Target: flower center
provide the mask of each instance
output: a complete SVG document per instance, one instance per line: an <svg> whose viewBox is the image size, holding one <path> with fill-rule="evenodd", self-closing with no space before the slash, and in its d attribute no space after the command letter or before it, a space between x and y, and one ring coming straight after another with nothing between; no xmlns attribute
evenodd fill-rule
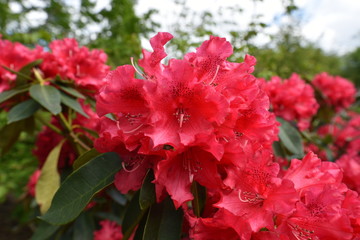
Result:
<svg viewBox="0 0 360 240"><path fill-rule="evenodd" d="M193 178L195 173L196 173L200 170L202 170L201 164L199 161L195 161L190 157L188 152L185 152L183 155L183 169L184 167L185 171L188 171L189 177L190 182L193 182Z"/></svg>
<svg viewBox="0 0 360 240"><path fill-rule="evenodd" d="M244 191L239 190L238 195L238 197L241 202L247 203L258 204L256 203L261 203L266 199L261 195L259 194L254 192Z"/></svg>
<svg viewBox="0 0 360 240"><path fill-rule="evenodd" d="M126 162L124 161L121 163L124 170L124 171L128 172L132 172L138 169L141 164L142 164L145 159L146 156L138 154L134 155L136 156L132 156L127 159Z"/></svg>
<svg viewBox="0 0 360 240"><path fill-rule="evenodd" d="M309 230L305 228L298 226L300 225L290 223L288 224L291 229L291 231L295 238L299 240L312 240L314 235L314 230Z"/></svg>
<svg viewBox="0 0 360 240"><path fill-rule="evenodd" d="M180 128L184 125L182 124L186 122L190 119L190 115L184 110L185 109L181 107L176 109L175 113L172 114L176 117L176 118L179 124Z"/></svg>

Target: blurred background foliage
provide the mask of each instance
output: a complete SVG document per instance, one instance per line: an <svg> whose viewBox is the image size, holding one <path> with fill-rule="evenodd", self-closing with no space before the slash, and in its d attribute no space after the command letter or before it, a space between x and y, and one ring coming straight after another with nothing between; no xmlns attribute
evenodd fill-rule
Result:
<svg viewBox="0 0 360 240"><path fill-rule="evenodd" d="M212 35L221 35L226 28L228 38L234 46L234 54L231 61L241 61L246 52L257 57L258 62L255 76L268 78L275 75L285 78L289 77L292 72L300 73L304 78L310 78L315 74L323 71L350 78L360 87L359 71L360 67L360 47L354 51L343 56L323 51L316 43L308 41L301 36L301 23L295 14L298 9L293 0L276 0L282 2L283 8L283 17L287 17L287 21L280 26L279 32L268 36L270 41L262 45L257 45L254 40L258 36L265 33L268 23L262 21L262 16L254 13L250 22L246 27L241 23L222 16L232 16L232 19L239 19L243 13L241 6L234 6L230 8L222 8L218 10L220 18L207 11L199 12L187 7L186 0L173 0L182 11L173 14L173 22L168 29L175 37L168 46L171 57L179 57ZM45 46L52 40L67 37L75 37L80 43L90 47L103 49L109 56L109 64L113 67L123 64L128 64L130 57L139 58L141 53L141 39L148 39L169 22L156 22L154 17L158 13L156 6L140 16L136 15L134 8L138 1L132 0L110 0L108 5L100 10L96 0L81 0L74 2L63 0L40 0L36 1L22 0L0 0L0 32L4 38L30 45L38 44ZM261 0L253 0L254 5Z"/></svg>
<svg viewBox="0 0 360 240"><path fill-rule="evenodd" d="M108 64L114 68L120 65L130 63L130 56L138 60L141 56L141 40L147 41L152 36L167 22L158 22L154 20L158 12L156 8L152 9L140 16L136 14L134 7L137 2L132 0L109 0L109 5L102 9L97 8L97 0L78 0L76 5L66 0L0 0L0 33L4 39L20 42L28 46L41 45L46 49L49 42L55 39L70 37L76 38L81 44L93 48L103 49L109 56ZM180 57L206 39L211 35L222 35L224 28L227 32L227 37L234 47L234 53L230 61L241 61L246 52L257 57L256 76L268 79L272 76L277 75L283 78L288 78L292 72L297 72L305 78L310 79L317 73L325 71L333 75L341 75L350 79L360 86L360 47L344 56L326 52L315 43L301 37L301 25L296 16L297 7L292 0L277 0L283 3L283 14L288 20L280 26L279 32L268 36L270 40L266 44L260 45L256 44L255 38L264 33L269 23L263 22L260 15L253 14L251 22L246 26L238 22L216 17L211 12L205 11L199 13L186 6L186 0L174 0L182 11L172 16L174 20L167 30L173 34L174 38L167 47L170 57ZM29 175L35 167L35 161L31 154L32 143L29 136L25 134L22 139L0 162L0 202L4 199L5 193L13 191L16 196L22 190L20 186L24 186ZM243 10L240 5L229 8L219 9L218 14L222 16L232 16L232 19L239 19L234 16L242 16ZM5 120L0 115L0 127L5 124ZM253 0L254 4L262 0ZM25 168L27 171L17 171Z"/></svg>

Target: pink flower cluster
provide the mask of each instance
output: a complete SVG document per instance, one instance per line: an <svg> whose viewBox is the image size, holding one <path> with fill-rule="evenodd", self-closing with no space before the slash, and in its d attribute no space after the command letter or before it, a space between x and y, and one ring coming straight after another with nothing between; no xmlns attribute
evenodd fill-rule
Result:
<svg viewBox="0 0 360 240"><path fill-rule="evenodd" d="M316 75L312 82L312 83L324 96L326 103L331 106L337 111L349 107L355 100L356 89L353 83L348 80L343 78L339 76L332 76L326 73L322 73L317 75Z"/></svg>
<svg viewBox="0 0 360 240"><path fill-rule="evenodd" d="M103 79L109 71L110 67L104 63L107 61L107 55L101 50L95 49L90 51L87 47L79 47L76 39L68 39L56 40L50 43L51 52L45 52L42 57L44 60L41 65L41 69L46 77L53 78L58 75L64 80L76 83L74 84L82 89L89 90L89 95L94 94L103 84Z"/></svg>
<svg viewBox="0 0 360 240"><path fill-rule="evenodd" d="M226 60L232 53L232 45L223 38L213 37L203 43L195 52L189 53L182 60L170 59L166 65L161 62L167 56L163 46L173 37L168 33L158 33L150 42L154 52L143 51L143 58L138 62L144 72L127 65L118 67L106 77L106 83L97 96L97 113L102 117L100 135L94 146L101 152L115 151L123 158L123 169L115 176L115 186L123 193L140 188L149 168L154 172L157 201L161 201L165 196L170 195L176 208L182 207L187 222L184 226L189 232L190 239L352 239L357 236L360 222L360 201L356 192L350 191L342 181L342 171L336 163L322 162L312 151L301 160L293 159L288 170L280 171L279 163L275 163L271 148L273 141L277 140L278 126L274 114L269 112L269 100L260 81L251 75L255 64L255 58L247 55L243 63L233 63ZM200 216L196 215L193 206L188 202L194 199L191 187L195 182L206 188L206 204ZM305 92L302 96L313 96L313 92L300 80L295 75L290 82ZM143 79L134 78L136 70ZM312 101L314 107L318 105Z"/></svg>
<svg viewBox="0 0 360 240"><path fill-rule="evenodd" d="M293 240L302 239L353 239L359 235L360 201L357 193L347 188L342 182L342 171L335 163L323 162L312 153L308 153L302 160L292 159L290 167L282 178L278 177L279 166L270 160L266 161L266 156L256 156L253 161L248 163L235 174L229 174L227 180L233 188L222 191L213 206L219 210L212 211L208 217L196 218L189 210L186 215L190 226L190 237L194 239L289 239Z"/></svg>
<svg viewBox="0 0 360 240"><path fill-rule="evenodd" d="M76 39L70 39L56 40L50 43L51 52L44 52L42 48L38 46L32 50L19 43L13 43L9 41L0 39L0 92L10 89L15 85L16 74L10 72L1 66L7 67L15 71L19 71L24 66L36 60L43 59L39 69L43 72L44 78L48 78L52 79L59 75L63 81L75 84L76 87L92 97L103 84L103 79L109 71L110 67L106 65L107 55L101 50L90 50L86 47L79 47Z"/></svg>
<svg viewBox="0 0 360 240"><path fill-rule="evenodd" d="M161 64L161 60L167 56L163 47L173 36L168 33L159 33L150 40L153 52L143 51L144 57L139 62L145 73L140 73L144 79L136 79L134 66L127 65L119 67L106 77L107 84L100 91L97 97L97 113L101 116L111 113L114 119L103 117L100 138L96 140L95 147L101 152L115 151L122 156L124 165L122 170L116 175L115 185L123 193L140 188L144 177L149 168L153 168L158 200L166 193L170 195L177 208L193 198L190 188L194 181L209 189L220 189L224 187L223 176L226 166L238 164L238 157L251 155L257 150L270 149L273 141L277 139L278 125L273 114L268 111L269 105L268 97L260 87L257 79L250 74L254 68L255 58L247 55L244 63L232 63L225 60L233 53L231 44L223 38L213 37L203 43L195 52L187 54L182 60L170 59L168 65Z"/></svg>
<svg viewBox="0 0 360 240"><path fill-rule="evenodd" d="M304 82L300 77L300 76L294 73L289 79L282 80L280 77L272 77L270 81L264 83L264 87L269 97L273 110L276 115L281 117L287 120L294 120L298 121L298 126L300 130L304 130L309 128L311 119L317 112L319 105L316 100L314 95L314 91L312 87Z"/></svg>
<svg viewBox="0 0 360 240"><path fill-rule="evenodd" d="M7 40L2 40L0 34L0 93L4 91L8 90L13 87L16 79L16 74L12 73L4 68L3 66L7 67L15 71L19 71L23 67L28 64L40 58L42 54L43 49L39 46L32 50L23 45L19 43L13 43Z"/></svg>
<svg viewBox="0 0 360 240"><path fill-rule="evenodd" d="M102 228L94 232L94 239L92 240L122 240L123 238L121 227L115 222L108 220L104 220L100 222L101 227Z"/></svg>
<svg viewBox="0 0 360 240"><path fill-rule="evenodd" d="M343 182L351 189L356 191L360 194L360 125L360 116L358 113L350 112L348 114L349 119L344 119L338 116L334 119L333 123L321 127L318 132L320 136L325 137L332 137L332 143L328 145L331 150L337 159L336 162L343 170L344 174L344 178Z"/></svg>

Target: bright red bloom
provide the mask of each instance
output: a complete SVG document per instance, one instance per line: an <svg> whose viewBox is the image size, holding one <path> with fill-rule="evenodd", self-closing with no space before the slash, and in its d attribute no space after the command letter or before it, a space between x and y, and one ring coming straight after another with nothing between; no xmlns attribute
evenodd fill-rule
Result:
<svg viewBox="0 0 360 240"><path fill-rule="evenodd" d="M50 43L51 52L44 53L44 61L41 65L41 69L44 73L46 77L54 78L57 74L64 80L74 81L75 85L80 87L81 89L89 90L87 93L91 95L98 91L104 84L103 79L109 71L110 67L106 65L107 55L101 50L94 49L90 51L87 47L79 47L77 41L73 39L66 38L62 40L56 40Z"/></svg>
<svg viewBox="0 0 360 240"><path fill-rule="evenodd" d="M330 162L322 162L314 153L310 152L301 160L295 159L291 159L291 164L284 176L284 179L290 179L294 184L296 190L301 191L308 188L313 187L317 188L322 189L324 185L329 184L337 184L341 183L342 177L342 172L338 165L334 163Z"/></svg>
<svg viewBox="0 0 360 240"><path fill-rule="evenodd" d="M41 174L41 170L39 169L38 169L34 171L32 175L31 175L27 184L27 191L30 196L35 197L35 190L36 184Z"/></svg>
<svg viewBox="0 0 360 240"><path fill-rule="evenodd" d="M214 145L202 142L194 142L192 146L181 148L174 152L168 151L166 159L158 163L155 170L155 183L159 185L164 186L174 202L176 208L180 207L185 202L193 199L193 196L190 190L190 187L193 181L197 181L200 184L210 189L218 189L222 187L222 182L217 169L218 161L211 152L214 151L218 152L221 151L221 146L217 145L219 149L211 149Z"/></svg>
<svg viewBox="0 0 360 240"><path fill-rule="evenodd" d="M133 170L132 166L136 166L134 171L121 171L116 178L117 188L123 192L139 188L140 182L148 168L154 169L158 201L163 191L171 195L177 208L193 198L190 187L194 180L209 189L222 188L221 175L225 165L232 164L239 165L242 160L241 156L251 156L254 151L271 148L272 142L277 139L278 127L274 114L269 112L269 100L256 78L250 74L254 70L255 58L247 55L243 63L230 63L225 60L232 52L231 44L223 38L212 37L198 48L196 52L187 54L184 60L170 59L167 65L160 63L166 55L164 46L173 36L167 33L160 33L150 40L153 52L143 51L143 59L139 60L139 65L143 67L144 73L136 70L144 79L134 78L135 70L130 66L121 66L106 76L106 84L97 96L97 111L100 116L111 113L115 120L103 119L103 126L100 132L100 136L95 145L99 151L114 151L125 156L131 155L125 163ZM121 181L125 176L132 180L127 189ZM156 161L150 160L139 161L136 154L142 159L149 159L149 156L159 156Z"/></svg>
<svg viewBox="0 0 360 240"><path fill-rule="evenodd" d="M312 82L313 85L319 89L319 90L324 96L326 103L333 107L337 111L341 110L341 109L349 107L355 100L356 89L353 83L346 79L339 76L332 76L324 72L315 76L314 80Z"/></svg>
<svg viewBox="0 0 360 240"><path fill-rule="evenodd" d="M199 83L190 64L182 60L171 59L169 65L164 69L162 77L158 77L157 88L151 102L153 110L152 121L155 125L152 132L147 134L152 138L155 147L164 144L168 144L175 147L181 144L186 145L194 141L196 135L201 134L213 134L214 128L224 122L226 116L229 111L227 101L222 95L218 94L213 87Z"/></svg>
<svg viewBox="0 0 360 240"><path fill-rule="evenodd" d="M308 128L310 124L311 119L316 113L319 107L315 97L313 88L302 80L299 75L293 73L289 79L282 80L281 78L277 77L272 77L271 81L264 83L264 87L269 97L275 114L287 120L294 120L298 121L298 126L301 131Z"/></svg>
<svg viewBox="0 0 360 240"><path fill-rule="evenodd" d="M213 217L205 218L198 218L194 217L191 213L187 212L185 214L190 226L189 234L191 239L198 240L204 240L202 239L211 240L239 240L237 239L245 240L250 239L251 231L249 224L247 222L224 209L221 209L215 213Z"/></svg>
<svg viewBox="0 0 360 240"><path fill-rule="evenodd" d="M3 40L0 35L0 93L11 88L16 78L16 75L4 69L2 66L5 66L15 71L19 71L23 67L28 64L36 60L41 58L41 56L43 49L38 46L33 50L32 50L21 44L17 42L13 43L7 40Z"/></svg>
<svg viewBox="0 0 360 240"><path fill-rule="evenodd" d="M252 231L256 232L262 228L273 229L274 227L273 218L278 214L286 215L292 212L295 206L295 202L298 201L298 195L292 182L288 180L282 180L277 177L279 170L278 164L269 162L265 159L257 163L253 161L248 162L242 169L236 170L228 171L228 179L224 182L235 189L232 192L223 194L220 202L216 204L216 207L224 208L235 215L244 219L250 224ZM260 158L265 156L256 156Z"/></svg>
<svg viewBox="0 0 360 240"><path fill-rule="evenodd" d="M121 226L119 225L115 222L108 220L104 220L100 222L101 228L101 229L96 231L93 233L94 237L94 239L92 240L121 240L123 237Z"/></svg>
<svg viewBox="0 0 360 240"><path fill-rule="evenodd" d="M353 233L349 218L342 209L342 204L344 200L344 196L342 192L337 189L337 186L331 185L325 185L321 191L314 191L311 189L306 190L302 193L303 197L301 199L296 205L296 211L289 217L278 217L279 227L275 230L278 232L287 235L288 239L296 240L301 239L352 239Z"/></svg>
<svg viewBox="0 0 360 240"><path fill-rule="evenodd" d="M360 194L360 154L355 153L357 152L353 152L351 153L347 153L341 156L336 162L342 169L343 171L344 179L343 177L343 182L351 189L356 191Z"/></svg>

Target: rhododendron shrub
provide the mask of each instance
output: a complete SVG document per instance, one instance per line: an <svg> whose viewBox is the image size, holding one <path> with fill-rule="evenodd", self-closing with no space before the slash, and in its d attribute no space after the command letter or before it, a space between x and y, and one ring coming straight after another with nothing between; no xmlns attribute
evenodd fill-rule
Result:
<svg viewBox="0 0 360 240"><path fill-rule="evenodd" d="M145 49L137 63L130 57L131 65L120 66L109 72L104 51L79 46L74 39L55 40L49 44L48 52L39 47L33 50L17 43L1 40L0 65L1 90L0 103L9 123L0 130L6 137L6 144L0 144L1 155L23 131L31 132L34 121L39 130L33 152L38 159L39 167L28 180L26 199L36 198L32 205L40 219L34 220L38 227L34 233L34 238L52 239L65 237L101 240L136 239L355 239L359 237L360 221L359 176L360 118L352 104L355 98L355 88L348 80L323 73L316 76L314 80L306 82L299 72L284 80L274 76L267 82L252 75L256 64L256 58L246 54L242 62L228 62L234 50L225 38L212 36L201 44L194 52L187 53L182 59L173 59L167 56L165 45L174 37L169 33L161 32L150 39L151 51Z"/></svg>

